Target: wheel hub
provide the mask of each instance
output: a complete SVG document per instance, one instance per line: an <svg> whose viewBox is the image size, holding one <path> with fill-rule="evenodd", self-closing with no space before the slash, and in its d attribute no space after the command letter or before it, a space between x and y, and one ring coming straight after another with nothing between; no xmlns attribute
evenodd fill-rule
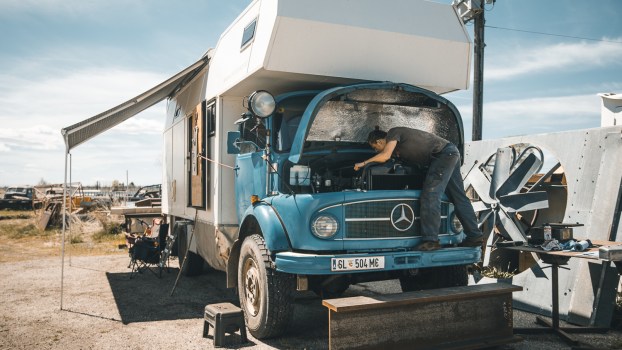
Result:
<svg viewBox="0 0 622 350"><path fill-rule="evenodd" d="M252 315L255 316L259 313L261 296L261 292L259 278L259 272L258 268L253 260L250 259L245 262L244 287L245 303L247 311Z"/></svg>

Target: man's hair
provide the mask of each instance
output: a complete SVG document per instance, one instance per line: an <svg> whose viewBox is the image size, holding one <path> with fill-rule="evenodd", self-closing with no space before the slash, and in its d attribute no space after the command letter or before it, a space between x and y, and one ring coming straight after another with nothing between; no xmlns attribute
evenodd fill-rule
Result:
<svg viewBox="0 0 622 350"><path fill-rule="evenodd" d="M380 126L375 126L375 129L369 133L368 138L367 140L369 144L373 144L377 142L380 139L386 139L387 133L387 132L380 130Z"/></svg>

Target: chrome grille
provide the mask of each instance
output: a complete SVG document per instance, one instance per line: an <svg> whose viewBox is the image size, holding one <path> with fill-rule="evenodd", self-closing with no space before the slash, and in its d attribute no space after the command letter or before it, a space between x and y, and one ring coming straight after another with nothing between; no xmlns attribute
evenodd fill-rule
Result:
<svg viewBox="0 0 622 350"><path fill-rule="evenodd" d="M418 199L416 200L390 200L358 202L352 203L345 205L345 238L352 239L403 238L421 236L420 219L420 204ZM448 203L443 202L441 206L441 223L439 234L447 233L447 225ZM391 216L393 215L394 219L392 224Z"/></svg>

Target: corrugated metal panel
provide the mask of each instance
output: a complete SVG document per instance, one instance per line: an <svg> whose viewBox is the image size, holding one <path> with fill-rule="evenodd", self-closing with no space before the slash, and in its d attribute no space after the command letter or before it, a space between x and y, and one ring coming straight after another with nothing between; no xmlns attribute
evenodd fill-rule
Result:
<svg viewBox="0 0 622 350"><path fill-rule="evenodd" d="M166 98L176 91L189 81L200 71L206 66L209 60L206 56L160 84L133 98L111 109L92 117L62 129L60 133L64 136L67 152L78 145L117 125L159 102Z"/></svg>

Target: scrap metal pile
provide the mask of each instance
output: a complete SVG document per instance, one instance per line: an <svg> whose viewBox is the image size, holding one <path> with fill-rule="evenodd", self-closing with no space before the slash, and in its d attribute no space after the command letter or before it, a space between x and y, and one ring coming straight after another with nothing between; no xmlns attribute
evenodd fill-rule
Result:
<svg viewBox="0 0 622 350"><path fill-rule="evenodd" d="M67 184L67 189L65 193L63 184L59 184L39 186L34 187L34 196L33 203L38 203L33 208L39 208L37 224L40 229L44 230L48 227L58 227L62 226L63 214L63 198L66 198L67 222L79 221L78 215L93 211L108 211L112 205L112 201L110 197L102 196L91 196L86 194L80 183Z"/></svg>

